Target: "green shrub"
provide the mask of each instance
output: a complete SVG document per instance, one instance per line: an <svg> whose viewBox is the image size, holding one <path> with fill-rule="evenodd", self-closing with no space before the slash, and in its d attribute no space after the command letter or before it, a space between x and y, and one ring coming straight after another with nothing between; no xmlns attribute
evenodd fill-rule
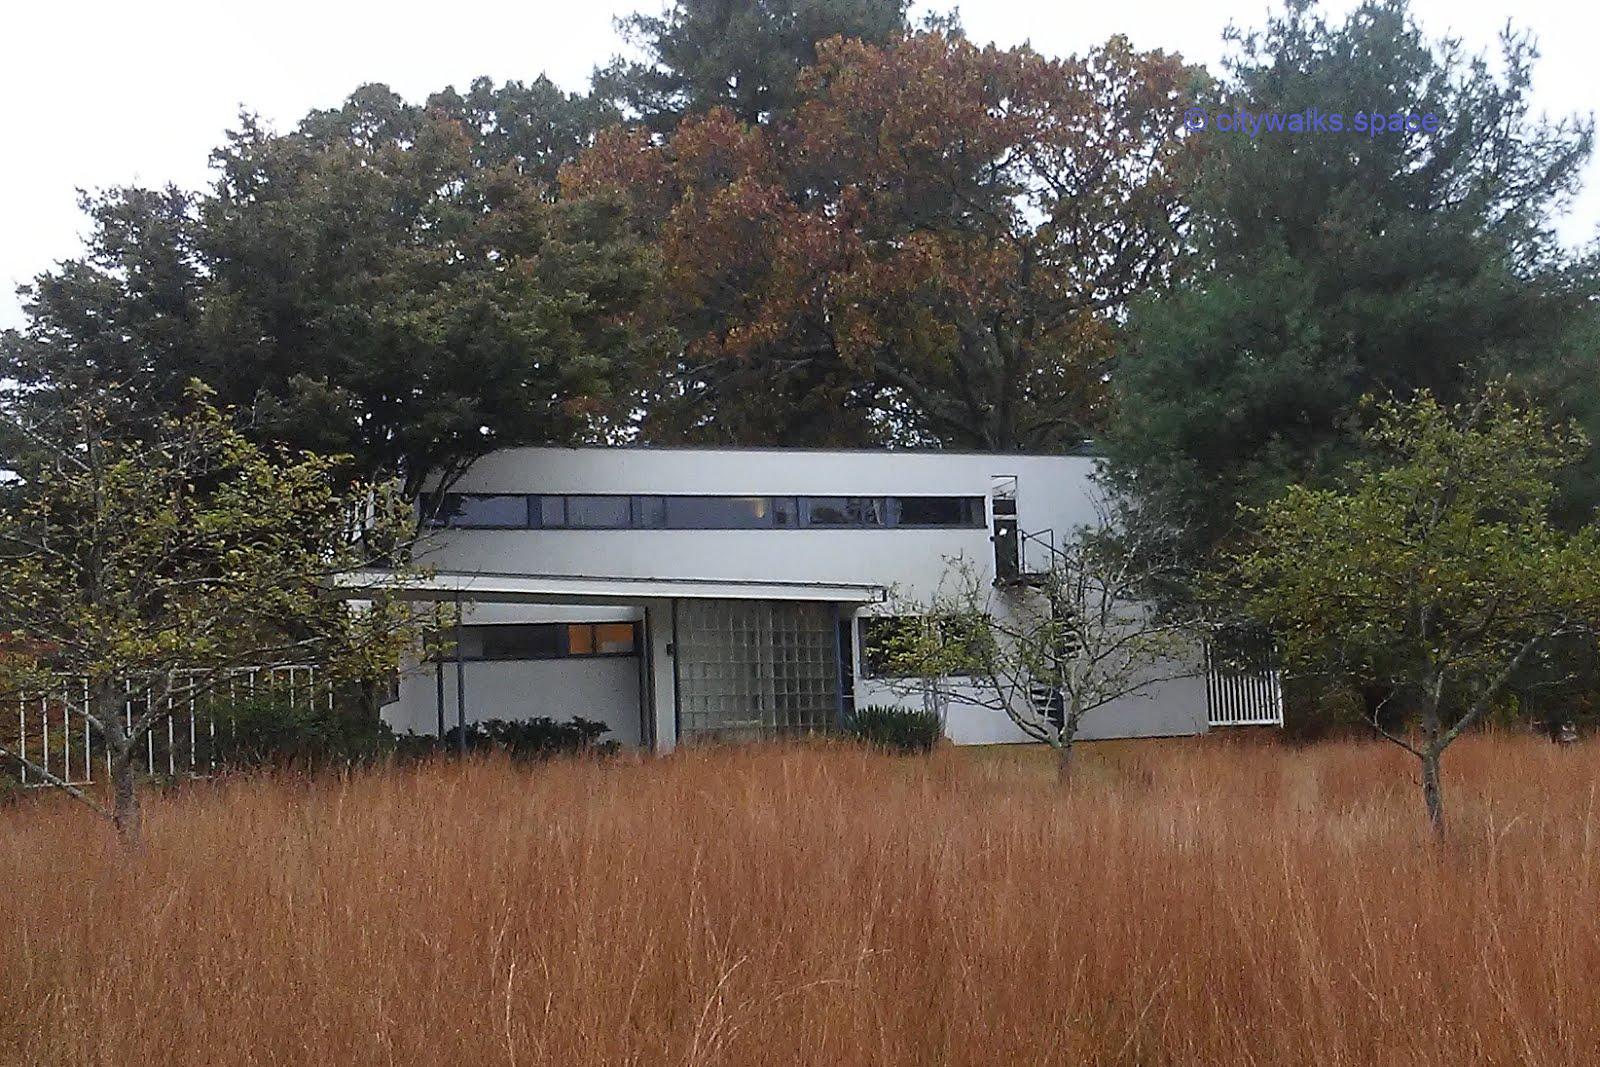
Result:
<svg viewBox="0 0 1600 1067"><path fill-rule="evenodd" d="M563 754L588 753L608 754L618 747L617 741L600 741L610 728L604 723L577 717L564 722L541 716L523 720L490 719L466 725L467 749L501 751L516 759L541 759ZM445 747L456 747L460 740L460 729L453 726L444 736Z"/></svg>
<svg viewBox="0 0 1600 1067"><path fill-rule="evenodd" d="M441 739L411 734L396 736L382 721L325 707L307 708L267 697L237 702L216 714L215 760L220 768L234 770L268 766L312 768L358 764L384 759L407 761L455 750L460 736L454 727ZM562 722L544 717L513 721L493 719L467 725L466 746L471 751L499 751L519 760L582 752L609 753L617 748L617 742L600 740L610 730L606 724L578 717Z"/></svg>
<svg viewBox="0 0 1600 1067"><path fill-rule="evenodd" d="M218 765L229 770L268 766L289 766L316 768L366 762L387 755L394 747L393 735L384 723L323 707L296 706L286 700L264 697L236 702L216 714L215 756Z"/></svg>
<svg viewBox="0 0 1600 1067"><path fill-rule="evenodd" d="M899 753L924 753L930 751L943 735L943 723L938 713L924 709L914 709L880 705L867 705L856 709L847 718L846 729L853 736L869 744Z"/></svg>

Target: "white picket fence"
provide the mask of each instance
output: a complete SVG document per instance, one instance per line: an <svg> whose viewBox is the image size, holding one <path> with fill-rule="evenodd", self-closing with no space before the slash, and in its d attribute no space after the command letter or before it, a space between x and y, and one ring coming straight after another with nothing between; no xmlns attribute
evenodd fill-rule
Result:
<svg viewBox="0 0 1600 1067"><path fill-rule="evenodd" d="M1206 646L1206 686L1209 726L1214 727L1241 726L1283 726L1284 708L1281 673L1276 664L1276 651L1269 646L1257 654L1255 669L1244 669L1215 655L1209 642Z"/></svg>
<svg viewBox="0 0 1600 1067"><path fill-rule="evenodd" d="M215 712L242 700L271 697L296 707L333 706L332 687L320 683L313 665L236 668L221 674L195 670L174 672L165 709L146 735L138 758L140 771L151 774L202 776L215 770L219 726ZM103 739L88 720L88 684L80 679L63 679L57 688L16 697L16 733L0 728L0 744L72 786L92 783L99 767L109 772L110 756ZM49 780L23 762L0 758L0 774L13 774L24 786L50 785ZM147 698L126 700L123 711L128 727L149 707Z"/></svg>

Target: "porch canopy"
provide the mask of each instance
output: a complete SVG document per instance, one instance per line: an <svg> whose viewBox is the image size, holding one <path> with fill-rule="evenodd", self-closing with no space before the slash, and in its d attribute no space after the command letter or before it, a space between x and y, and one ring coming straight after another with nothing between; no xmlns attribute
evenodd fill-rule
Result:
<svg viewBox="0 0 1600 1067"><path fill-rule="evenodd" d="M370 570L341 573L333 582L334 593L349 600L398 599L418 602L611 605L647 608L641 681L641 739L657 747L656 706L673 708L673 743L680 727L723 732L749 724L735 723L732 716L746 706L769 709L776 724L780 702L789 718L843 714L840 650L835 624L838 608L886 601L885 587L855 583L565 575L441 571L401 576L388 571ZM673 664L669 674L651 669L651 604L667 612L670 640L665 652ZM466 679L458 611L454 663L458 742L465 753ZM445 736L445 679L442 659L436 662L437 729ZM707 692L695 692L680 675L680 659L699 663ZM752 651L748 632L765 632L771 649ZM686 617L680 634L680 602Z"/></svg>
<svg viewBox="0 0 1600 1067"><path fill-rule="evenodd" d="M389 571L365 570L336 575L334 589L348 599L367 599L377 596L409 600L447 602L468 601L500 603L634 605L646 600L704 599L710 600L820 601L842 604L878 603L886 599L886 590L880 586L852 583L820 583L787 581L523 574L519 573L437 571L399 578Z"/></svg>

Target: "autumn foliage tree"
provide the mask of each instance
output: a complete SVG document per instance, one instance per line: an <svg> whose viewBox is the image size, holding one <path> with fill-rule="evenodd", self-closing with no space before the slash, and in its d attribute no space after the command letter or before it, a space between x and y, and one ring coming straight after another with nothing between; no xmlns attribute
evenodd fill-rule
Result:
<svg viewBox="0 0 1600 1067"><path fill-rule="evenodd" d="M826 41L798 83L802 96L790 121L752 126L725 109L686 119L665 139L636 128L608 131L562 178L568 195L622 197L662 259L662 286L640 315L676 331L679 341L650 409L652 436L754 442L928 441L996 449L1044 447L1080 436L1099 419L1114 317L1133 293L1165 276L1178 246L1182 215L1177 187L1189 144L1179 132L1181 98L1192 72L1172 55L1136 51L1121 37L1074 59L1048 59L1026 48L1002 50L928 31L883 47L844 38Z"/></svg>

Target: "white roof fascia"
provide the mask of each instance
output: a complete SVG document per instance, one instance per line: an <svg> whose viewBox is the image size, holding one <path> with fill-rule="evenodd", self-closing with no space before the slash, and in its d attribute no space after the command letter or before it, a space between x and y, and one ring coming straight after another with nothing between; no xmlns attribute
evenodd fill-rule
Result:
<svg viewBox="0 0 1600 1067"><path fill-rule="evenodd" d="M884 602L887 593L883 587L862 584L748 580L540 575L442 571L398 578L388 571L363 570L335 576L334 589L345 598L364 599L377 595L421 601L467 601L507 603L557 603L634 604L642 600L717 599L800 601L862 604Z"/></svg>

